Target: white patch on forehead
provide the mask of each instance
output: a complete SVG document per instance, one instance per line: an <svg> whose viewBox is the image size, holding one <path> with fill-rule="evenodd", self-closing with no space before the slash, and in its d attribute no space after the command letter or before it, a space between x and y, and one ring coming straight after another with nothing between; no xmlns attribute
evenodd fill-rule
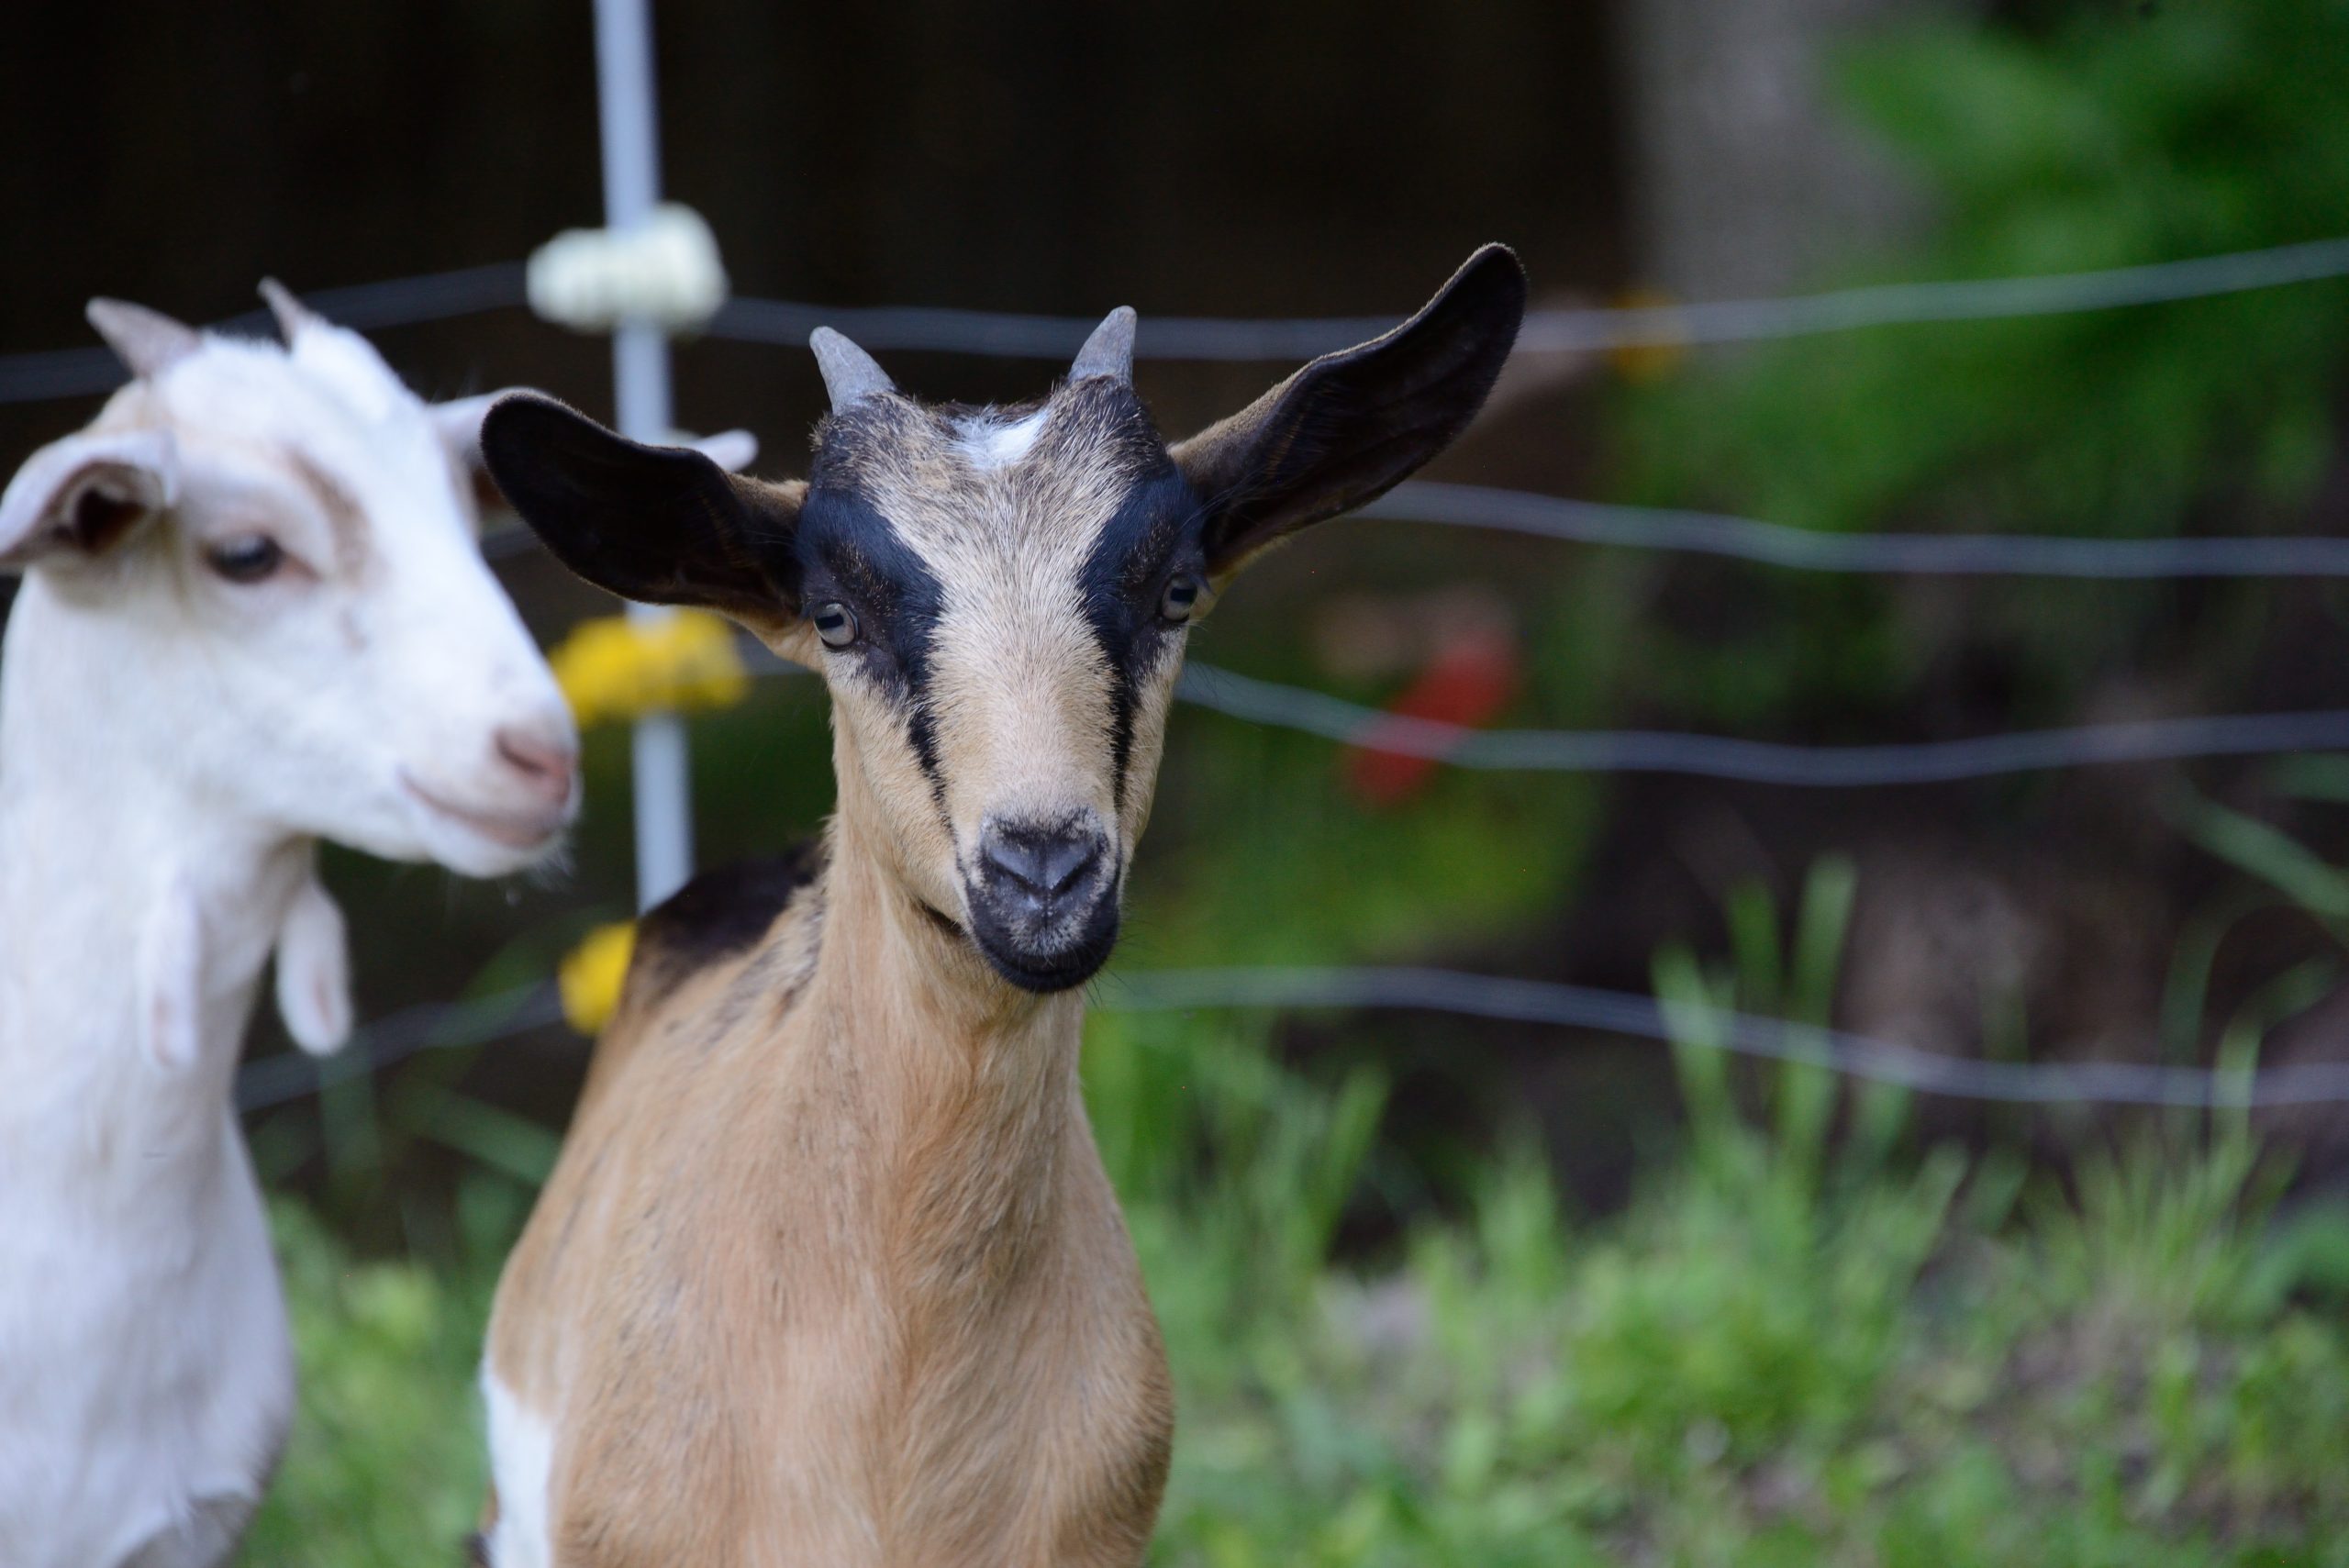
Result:
<svg viewBox="0 0 2349 1568"><path fill-rule="evenodd" d="M1031 449L1051 413L1048 406L1015 422L1004 423L985 414L962 421L958 427L956 445L973 468L983 472L1007 467L1019 461Z"/></svg>

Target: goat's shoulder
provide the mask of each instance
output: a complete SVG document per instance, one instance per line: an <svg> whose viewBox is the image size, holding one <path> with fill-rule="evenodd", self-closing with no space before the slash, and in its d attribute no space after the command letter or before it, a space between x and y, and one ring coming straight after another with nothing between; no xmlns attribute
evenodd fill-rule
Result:
<svg viewBox="0 0 2349 1568"><path fill-rule="evenodd" d="M640 918L618 1006L598 1042L576 1114L584 1120L632 1061L648 1053L660 1060L688 1045L701 1047L729 1033L756 1004L787 1006L819 946L826 843L818 838L782 853L740 861L705 873Z"/></svg>
<svg viewBox="0 0 2349 1568"><path fill-rule="evenodd" d="M824 840L812 838L780 854L741 860L700 874L640 919L626 985L628 1005L633 1009L651 1005L696 973L723 961L742 956L765 938L796 898L820 878L828 859Z"/></svg>
<svg viewBox="0 0 2349 1568"><path fill-rule="evenodd" d="M634 1251L648 1240L625 1221L719 1185L709 1171L741 1151L725 1131L748 1105L732 1062L764 1040L795 1006L821 940L823 849L816 842L780 856L741 862L707 873L641 918L619 1006L598 1041L562 1152L501 1279L491 1336L491 1364L525 1407L545 1416L554 1408L553 1340L536 1339L550 1322L573 1318L648 1265ZM693 1231L704 1216L672 1211L650 1240Z"/></svg>

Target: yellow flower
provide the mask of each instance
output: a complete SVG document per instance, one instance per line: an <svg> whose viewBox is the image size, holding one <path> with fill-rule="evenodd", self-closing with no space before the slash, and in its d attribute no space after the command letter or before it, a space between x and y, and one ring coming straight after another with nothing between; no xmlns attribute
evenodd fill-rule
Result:
<svg viewBox="0 0 2349 1568"><path fill-rule="evenodd" d="M729 624L707 611L687 610L642 625L617 616L581 622L549 657L555 675L581 727L630 719L656 711L687 711L730 706L743 696L749 681Z"/></svg>
<svg viewBox="0 0 2349 1568"><path fill-rule="evenodd" d="M616 1010L633 950L636 928L631 920L598 926L561 962L557 982L565 1019L581 1034L596 1034Z"/></svg>

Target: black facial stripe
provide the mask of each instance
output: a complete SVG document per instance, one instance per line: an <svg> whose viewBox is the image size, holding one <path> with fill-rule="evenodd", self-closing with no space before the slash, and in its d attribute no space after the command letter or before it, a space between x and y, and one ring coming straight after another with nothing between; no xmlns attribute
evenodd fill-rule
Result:
<svg viewBox="0 0 2349 1568"><path fill-rule="evenodd" d="M1127 670L1113 664L1111 684L1113 782L1113 807L1122 815L1130 759L1134 710L1132 674Z"/></svg>
<svg viewBox="0 0 2349 1568"><path fill-rule="evenodd" d="M908 741L920 769L929 783L942 821L947 819L942 766L937 751L934 715L925 691L909 696L906 712Z"/></svg>
<svg viewBox="0 0 2349 1568"><path fill-rule="evenodd" d="M1163 654L1173 629L1157 614L1162 580L1181 558L1197 552L1201 506L1197 495L1163 455L1155 470L1138 479L1116 514L1104 525L1079 575L1083 610L1109 670L1114 804L1122 811L1130 769L1138 681Z"/></svg>
<svg viewBox="0 0 2349 1568"><path fill-rule="evenodd" d="M797 539L807 603L838 597L856 612L870 672L887 687L906 720L909 745L942 810L944 784L930 704L930 651L943 600L942 585L919 555L853 484L826 482L818 473L803 509Z"/></svg>

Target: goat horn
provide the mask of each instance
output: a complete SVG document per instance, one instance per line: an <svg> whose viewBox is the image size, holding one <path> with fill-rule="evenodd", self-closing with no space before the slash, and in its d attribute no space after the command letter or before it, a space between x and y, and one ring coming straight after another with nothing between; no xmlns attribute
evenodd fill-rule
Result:
<svg viewBox="0 0 2349 1568"><path fill-rule="evenodd" d="M1132 306L1121 306L1112 310L1094 330L1074 359L1069 379L1073 382L1097 377L1112 377L1122 384L1130 384L1137 316Z"/></svg>
<svg viewBox="0 0 2349 1568"><path fill-rule="evenodd" d="M275 319L283 338L290 345L300 331L308 327L325 325L324 318L306 306L289 290L274 278L263 278L259 286L259 292Z"/></svg>
<svg viewBox="0 0 2349 1568"><path fill-rule="evenodd" d="M100 297L90 300L85 308L86 318L135 378L151 378L195 351L202 346L202 333L179 320L148 307L116 299Z"/></svg>
<svg viewBox="0 0 2349 1568"><path fill-rule="evenodd" d="M824 380L834 413L842 412L865 397L895 391L894 384L873 358L843 335L828 327L818 327L808 339Z"/></svg>

